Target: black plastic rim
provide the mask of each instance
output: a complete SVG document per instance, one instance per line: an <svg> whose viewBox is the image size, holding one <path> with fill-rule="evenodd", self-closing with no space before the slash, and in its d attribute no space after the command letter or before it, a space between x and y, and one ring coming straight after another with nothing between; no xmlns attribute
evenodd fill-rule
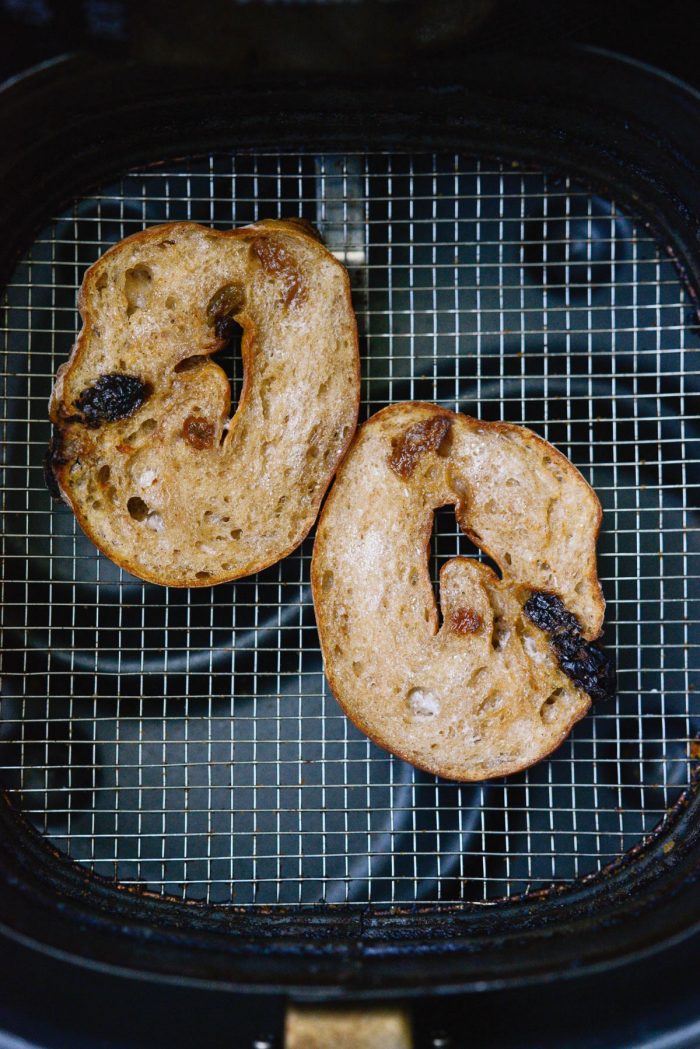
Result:
<svg viewBox="0 0 700 1049"><path fill-rule="evenodd" d="M68 57L9 84L0 96L0 126L4 147L0 168L5 192L0 203L0 279L5 280L49 212L103 180L130 167L213 149L251 150L290 148L319 152L359 149L450 149L575 173L601 192L608 192L651 225L676 262L694 298L700 288L700 108L697 95L674 80L605 54L576 52L532 58L499 56L471 60L468 71L444 70L439 82L342 86L315 80L301 84L235 84L200 72L182 73ZM176 902L120 889L57 855L8 804L0 804L0 929L49 953L97 967L181 982L306 994L395 992L491 988L552 979L622 964L683 938L700 929L700 793L692 788L653 837L610 869L573 887L486 906L370 911L351 909L239 911Z"/></svg>

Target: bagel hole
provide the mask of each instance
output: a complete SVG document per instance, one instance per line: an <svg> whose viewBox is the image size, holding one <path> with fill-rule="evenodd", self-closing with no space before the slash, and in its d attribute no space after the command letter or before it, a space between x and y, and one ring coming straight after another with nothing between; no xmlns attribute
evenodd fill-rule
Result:
<svg viewBox="0 0 700 1049"><path fill-rule="evenodd" d="M231 331L227 341L215 354L215 363L224 371L229 382L231 397L231 418L235 413L238 406L244 382L244 372L242 352L243 327L231 318L227 318L227 333Z"/></svg>
<svg viewBox="0 0 700 1049"><path fill-rule="evenodd" d="M138 496L131 496L127 502L127 510L132 519L138 522L143 522L149 515L150 509L143 499Z"/></svg>
<svg viewBox="0 0 700 1049"><path fill-rule="evenodd" d="M197 579L204 580L211 578L211 574L207 571L198 571L195 576Z"/></svg>
<svg viewBox="0 0 700 1049"><path fill-rule="evenodd" d="M356 676L360 676L363 668L363 663L360 661L352 661L352 671Z"/></svg>
<svg viewBox="0 0 700 1049"><path fill-rule="evenodd" d="M152 272L148 266L141 264L126 271L124 286L124 291L127 302L127 317L131 317L137 310L145 306L149 298L153 276Z"/></svg>
<svg viewBox="0 0 700 1049"><path fill-rule="evenodd" d="M164 304L166 309L171 310L175 310L178 305L178 301L173 295L168 295L165 300Z"/></svg>
<svg viewBox="0 0 700 1049"><path fill-rule="evenodd" d="M492 569L500 580L502 574L497 564L480 550L462 530L457 523L454 506L448 506L437 509L434 513L433 526L429 551L429 567L438 615L438 627L442 626L443 619L440 607L439 594L439 574L444 565L455 557L461 557L480 561ZM427 622L430 618L429 612L426 617Z"/></svg>
<svg viewBox="0 0 700 1049"><path fill-rule="evenodd" d="M321 584L321 587L323 591L327 592L331 590L334 584L334 572L328 570L323 573Z"/></svg>
<svg viewBox="0 0 700 1049"><path fill-rule="evenodd" d="M241 529L233 529L230 533L231 538L238 541L241 537L242 531Z"/></svg>
<svg viewBox="0 0 700 1049"><path fill-rule="evenodd" d="M98 480L101 485L106 485L110 478L111 470L109 466L105 464L100 467L97 474Z"/></svg>

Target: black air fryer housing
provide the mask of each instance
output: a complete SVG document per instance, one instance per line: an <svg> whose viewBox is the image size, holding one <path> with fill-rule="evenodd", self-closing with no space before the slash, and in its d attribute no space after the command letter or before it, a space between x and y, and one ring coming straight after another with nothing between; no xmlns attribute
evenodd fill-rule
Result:
<svg viewBox="0 0 700 1049"><path fill-rule="evenodd" d="M600 1025L610 1025L610 1045L636 1044L645 1029L621 1019L648 1016L647 1033L691 1021L698 1008L685 995L700 944L700 802L694 786L683 797L654 836L616 865L575 885L485 907L462 904L383 911L338 909L253 911L201 907L124 891L55 855L5 797L0 806L0 922L7 1012L34 1010L34 1020L16 1019L22 1029L46 1041L54 1036L49 1015L55 1008L77 1046L79 1017L68 1016L60 1003L86 987L85 1024L91 1043L103 1009L119 1015L112 1044L191 1045L193 1014L207 1043L213 1017L225 1028L240 1004L223 991L245 994L251 1020L244 1037L279 1035L280 1014L256 994L315 998L418 997L434 993L486 992L467 1006L471 1016L485 1021L480 1045L590 1045L581 1003L589 1003ZM373 84L329 81L237 83L205 72L183 72L165 79L161 70L80 58L58 61L5 88L0 108L2 195L0 202L0 275L6 279L38 228L68 199L136 165L212 150L298 149L326 153L368 149L457 151L565 172L620 202L650 227L672 256L693 299L700 287L700 99L673 80L596 52L564 52L553 58L483 57L433 79ZM416 1004L419 1030L426 1036L442 1025L461 1044L463 998L442 1005ZM526 1018L518 1032L504 1030L500 1016ZM32 969L32 1004L16 975ZM686 413L697 408L697 387L687 391ZM137 976L158 982L154 989L121 978ZM44 985L62 987L40 1006ZM548 1017L533 1015L533 997Z"/></svg>

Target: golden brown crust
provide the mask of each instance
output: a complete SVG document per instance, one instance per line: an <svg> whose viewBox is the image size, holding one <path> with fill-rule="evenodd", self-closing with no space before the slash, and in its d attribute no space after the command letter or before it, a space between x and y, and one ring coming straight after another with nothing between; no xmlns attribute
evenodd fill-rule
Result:
<svg viewBox="0 0 700 1049"><path fill-rule="evenodd" d="M314 523L327 488L352 439L359 409L360 393L360 366L356 319L352 308L349 275L320 242L317 232L302 220L264 220L251 226L225 231L211 229L192 223L176 222L149 228L124 239L109 249L87 270L78 295L78 306L83 324L68 361L60 368L51 398L49 410L55 436L47 458L47 473L54 478L63 499L71 508L84 532L100 550L124 570L149 582L172 587L203 587L229 581L263 570L290 554L307 535ZM251 560L238 570L213 573L206 578L183 578L148 569L135 558L106 545L73 495L67 476L72 461L60 451L70 441L70 431L75 419L74 409L63 402L62 393L66 384L81 366L95 328L95 322L89 303L95 292L95 284L104 269L104 263L130 245L140 246L159 242L165 245L174 242L168 239L184 228L201 233L214 241L243 240L260 245L270 233L281 232L293 236L297 243L313 245L313 250L329 259L342 274L345 303L354 346L353 364L354 382L347 413L355 420L336 452L323 464L324 482L311 502L302 527L272 555ZM237 410L230 422L224 444L232 443L242 412L254 393L251 364L255 334L250 325L244 325L241 345L244 379ZM209 357L223 347L228 340L212 336L210 344L197 350L203 357ZM283 306L293 309L299 289L292 280ZM192 447L212 447L206 442L198 444L190 440ZM188 357L191 352L186 346L181 357Z"/></svg>

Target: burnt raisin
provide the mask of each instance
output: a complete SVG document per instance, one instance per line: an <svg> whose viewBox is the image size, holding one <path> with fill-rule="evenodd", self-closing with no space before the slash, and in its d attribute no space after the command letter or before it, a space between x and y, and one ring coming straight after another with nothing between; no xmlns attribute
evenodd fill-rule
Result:
<svg viewBox="0 0 700 1049"><path fill-rule="evenodd" d="M599 646L582 640L573 658L558 652L561 669L580 688L588 694L595 703L613 697L616 688L615 671L609 655Z"/></svg>
<svg viewBox="0 0 700 1049"><path fill-rule="evenodd" d="M616 686L615 670L611 658L600 646L582 638L580 624L576 616L568 610L559 597L551 593L534 591L524 606L524 612L536 626L549 634L550 644L555 651L562 671L596 702L609 698L614 694Z"/></svg>
<svg viewBox="0 0 700 1049"><path fill-rule="evenodd" d="M550 634L564 632L580 632L580 625L576 616L567 609L559 597L555 594L542 591L535 591L528 600L524 609L530 620L542 630Z"/></svg>
<svg viewBox="0 0 700 1049"><path fill-rule="evenodd" d="M152 387L137 377L119 373L112 373L100 377L94 384L83 391L75 403L83 416L83 420L89 428L98 428L104 421L111 422L126 418L134 414L152 393Z"/></svg>

